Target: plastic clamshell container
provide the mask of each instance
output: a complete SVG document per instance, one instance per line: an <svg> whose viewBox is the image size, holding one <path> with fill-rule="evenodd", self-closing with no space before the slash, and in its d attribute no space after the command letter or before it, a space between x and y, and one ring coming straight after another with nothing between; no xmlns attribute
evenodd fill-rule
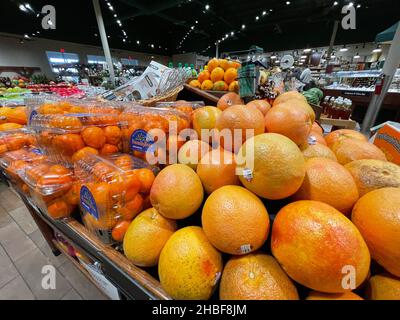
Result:
<svg viewBox="0 0 400 320"><path fill-rule="evenodd" d="M31 129L25 127L19 129L4 131L0 131L0 155L6 152L18 150L25 147L28 147L37 145L36 137L35 132Z"/></svg>
<svg viewBox="0 0 400 320"><path fill-rule="evenodd" d="M79 201L79 182L75 179L73 170L66 167L47 160L37 162L25 168L19 175L29 188L30 193L32 200L39 209L53 219L62 219L70 216L70 215L78 205Z"/></svg>
<svg viewBox="0 0 400 320"><path fill-rule="evenodd" d="M135 106L125 109L125 110L120 117L128 122L128 126L123 132L123 136L127 142L125 152L129 152L138 157L144 157L146 153L154 142L151 132L154 129L161 129L167 139L173 132L170 130L175 130L174 134L179 134L181 130L190 128L190 117L188 114L172 108L162 108L150 107Z"/></svg>
<svg viewBox="0 0 400 320"><path fill-rule="evenodd" d="M56 114L44 115L38 114L33 117L31 122L31 126L37 134L38 145L42 148L52 161L72 167L74 162L83 157L85 153L99 154L103 155L120 152L124 149L127 142L122 135L123 131L127 126L127 122L121 121L118 114L88 113L79 113L77 114Z"/></svg>
<svg viewBox="0 0 400 320"><path fill-rule="evenodd" d="M136 215L142 211L146 195L141 192L141 184L140 179L137 175L137 170L149 169L156 173L158 168L154 167L150 167L147 163L140 159L135 158L127 154L117 154L103 157L94 155L89 155L75 163L75 175L81 183L80 194L80 207L83 221L86 227L106 244L113 244L117 242L112 236L113 229L120 222L124 220L131 221Z"/></svg>
<svg viewBox="0 0 400 320"><path fill-rule="evenodd" d="M19 128L27 124L26 107L24 106L17 106L9 105L11 106L6 106L0 107L0 131L10 130Z"/></svg>
<svg viewBox="0 0 400 320"><path fill-rule="evenodd" d="M202 101L189 101L179 100L181 101L167 102L160 102L156 103L155 107L164 108L173 108L182 112L183 112L188 115L190 120L194 111L197 109L205 106L205 103Z"/></svg>
<svg viewBox="0 0 400 320"><path fill-rule="evenodd" d="M46 157L41 151L40 149L33 147L25 147L18 150L10 151L3 153L0 157L0 166L3 170L4 174L20 192L29 195L29 190L27 186L21 178L20 175L25 169L31 166L36 163L43 161Z"/></svg>

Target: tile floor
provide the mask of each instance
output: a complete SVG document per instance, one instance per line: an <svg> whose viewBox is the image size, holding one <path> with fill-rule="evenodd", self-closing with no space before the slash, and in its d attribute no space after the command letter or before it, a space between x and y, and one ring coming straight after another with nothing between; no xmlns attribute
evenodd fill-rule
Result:
<svg viewBox="0 0 400 320"><path fill-rule="evenodd" d="M107 298L63 255L54 256L27 209L17 195L9 188L0 182L0 300L18 299L61 300L103 300ZM42 288L42 269L43 265L53 265L56 270L56 288L46 290Z"/></svg>

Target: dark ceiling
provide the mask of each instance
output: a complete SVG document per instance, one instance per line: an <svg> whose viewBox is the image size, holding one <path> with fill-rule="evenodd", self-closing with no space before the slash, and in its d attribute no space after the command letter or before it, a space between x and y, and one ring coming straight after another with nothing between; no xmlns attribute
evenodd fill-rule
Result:
<svg viewBox="0 0 400 320"><path fill-rule="evenodd" d="M111 48L170 55L182 52L195 52L213 55L215 51L215 42L233 31L235 33L220 44L220 51L234 51L247 49L252 45L257 45L269 51L328 45L333 26L333 21L342 17L340 9L351 0L337 0L338 5L334 6L334 0L291 0L289 6L286 0L200 0L100 0L107 33L110 37L109 42ZM0 0L0 31L25 35L40 32L39 37L101 46L92 0L23 0ZM357 30L343 30L340 26L335 44L340 44L373 41L377 33L387 28L399 20L400 16L399 0L353 0L354 6L361 5L356 11ZM36 17L36 13L41 12L42 5L52 4L56 9L56 30L41 30L41 16ZM18 8L27 2L34 11L23 12ZM123 42L124 36L123 29L128 37ZM117 24L117 18L121 21L122 27ZM186 39L179 45L186 34ZM240 28L244 23L245 29ZM107 3L112 6L113 12Z"/></svg>

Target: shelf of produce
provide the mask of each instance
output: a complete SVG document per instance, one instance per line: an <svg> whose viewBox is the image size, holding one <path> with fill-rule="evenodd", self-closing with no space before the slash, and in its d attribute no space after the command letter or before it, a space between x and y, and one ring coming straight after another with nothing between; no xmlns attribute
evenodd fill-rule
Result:
<svg viewBox="0 0 400 320"><path fill-rule="evenodd" d="M169 296L161 287L160 283L148 273L132 264L125 256L113 248L104 244L95 236L88 231L83 225L73 218L62 220L54 220L41 212L27 197L20 193L19 194L21 198L33 216L35 220L39 219L48 225L50 228L59 233L85 254L95 261L99 262L102 268L102 271L106 277L123 295L129 299L138 300L171 300ZM53 243L49 244L52 248L54 253L54 240ZM40 229L44 234L42 227Z"/></svg>

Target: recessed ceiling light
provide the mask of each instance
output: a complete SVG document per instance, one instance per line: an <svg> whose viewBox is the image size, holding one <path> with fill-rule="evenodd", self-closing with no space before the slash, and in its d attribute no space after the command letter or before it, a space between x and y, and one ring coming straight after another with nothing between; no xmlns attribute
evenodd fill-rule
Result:
<svg viewBox="0 0 400 320"><path fill-rule="evenodd" d="M336 1L334 1L333 6L337 6L338 4L338 2Z"/></svg>
<svg viewBox="0 0 400 320"><path fill-rule="evenodd" d="M19 7L20 10L24 12L27 12L27 8L22 4L20 4Z"/></svg>
<svg viewBox="0 0 400 320"><path fill-rule="evenodd" d="M350 7L354 5L353 2L351 2L347 5L349 6L350 6Z"/></svg>
<svg viewBox="0 0 400 320"><path fill-rule="evenodd" d="M25 38L29 38L29 35L28 34L24 34L24 36Z"/></svg>
<svg viewBox="0 0 400 320"><path fill-rule="evenodd" d="M243 23L241 28L243 29L247 28L246 27Z"/></svg>
<svg viewBox="0 0 400 320"><path fill-rule="evenodd" d="M259 16L256 16L256 20L259 20Z"/></svg>
<svg viewBox="0 0 400 320"><path fill-rule="evenodd" d="M205 7L206 10L209 10L210 6L207 4Z"/></svg>
<svg viewBox="0 0 400 320"><path fill-rule="evenodd" d="M360 8L361 6L361 4L359 4L358 3L357 8Z"/></svg>
<svg viewBox="0 0 400 320"><path fill-rule="evenodd" d="M262 15L266 15L266 13L268 12L264 11L263 10Z"/></svg>
<svg viewBox="0 0 400 320"><path fill-rule="evenodd" d="M290 5L292 3L290 1L286 1L286 5Z"/></svg>
<svg viewBox="0 0 400 320"><path fill-rule="evenodd" d="M233 30L231 33L231 36L235 35L234 34Z"/></svg>

